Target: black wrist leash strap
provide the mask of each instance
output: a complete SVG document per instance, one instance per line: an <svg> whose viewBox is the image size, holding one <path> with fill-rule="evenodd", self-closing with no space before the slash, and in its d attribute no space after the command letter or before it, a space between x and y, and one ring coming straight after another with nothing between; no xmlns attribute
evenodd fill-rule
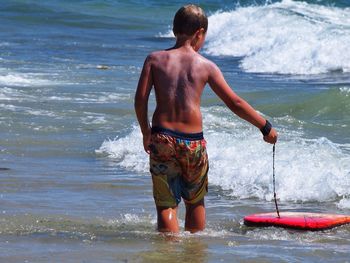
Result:
<svg viewBox="0 0 350 263"><path fill-rule="evenodd" d="M273 183L274 199L275 205L278 218L280 218L279 210L277 202L276 192L275 187L275 143L273 146Z"/></svg>

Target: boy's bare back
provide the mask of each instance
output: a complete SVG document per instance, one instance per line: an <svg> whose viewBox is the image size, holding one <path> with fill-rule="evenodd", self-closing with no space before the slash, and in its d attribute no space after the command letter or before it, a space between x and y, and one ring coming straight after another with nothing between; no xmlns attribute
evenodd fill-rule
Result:
<svg viewBox="0 0 350 263"><path fill-rule="evenodd" d="M184 42L177 38L177 44L172 48L167 50L154 52L147 57L144 64L135 96L135 107L142 132L144 136L144 144L146 152L149 139L150 127L147 114L148 110L148 99L151 90L154 86L157 104L152 120L152 126L158 126L181 132L190 133L194 133L202 131L202 118L200 110L201 96L205 85L208 84L211 88L232 112L249 122L261 130L266 124L266 120L259 114L243 99L238 96L230 87L226 81L220 69L212 62L198 54L198 51L204 43L205 37L205 33L198 32L198 38L202 35L202 39L198 39L199 44L195 46L191 46L191 39ZM273 128L271 132L264 137L264 140L270 143L275 143L277 139L277 133Z"/></svg>
<svg viewBox="0 0 350 263"><path fill-rule="evenodd" d="M202 132L202 116L200 110L201 96L204 88L208 80L208 69L210 62L196 52L190 47L181 47L152 53L148 58L151 64L151 70L157 103L157 106L152 119L152 125L189 133Z"/></svg>

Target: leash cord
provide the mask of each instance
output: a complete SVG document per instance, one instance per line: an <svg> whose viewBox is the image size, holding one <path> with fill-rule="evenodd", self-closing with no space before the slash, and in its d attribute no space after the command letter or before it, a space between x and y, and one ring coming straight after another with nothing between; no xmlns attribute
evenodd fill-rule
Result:
<svg viewBox="0 0 350 263"><path fill-rule="evenodd" d="M279 207L278 209L277 198L276 192L275 181L275 143L273 146L273 183L274 199L275 205L278 218L280 218Z"/></svg>

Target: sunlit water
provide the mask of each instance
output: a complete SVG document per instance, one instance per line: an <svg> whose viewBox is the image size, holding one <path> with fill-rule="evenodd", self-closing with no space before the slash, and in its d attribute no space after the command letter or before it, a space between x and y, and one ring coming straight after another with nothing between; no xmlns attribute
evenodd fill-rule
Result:
<svg viewBox="0 0 350 263"><path fill-rule="evenodd" d="M203 94L202 110L210 164L209 191L206 199L207 215L207 229L199 234L191 235L183 231L176 237L163 237L156 232L156 219L147 156L142 149L142 143L133 108L133 96L144 58L150 51L170 47L174 42L170 30L173 13L185 2L139 1L95 1L83 2L55 1L2 1L0 12L0 159L0 262L11 262L204 262L349 262L350 228L346 226L320 232L305 232L272 228L249 228L244 226L242 218L249 213L274 211L272 187L272 146L263 142L259 131L230 113L208 87ZM350 214L350 82L349 67L350 10L347 1L317 1L301 2L285 1L265 5L265 1L206 1L200 2L209 15L209 32L202 54L218 63L231 87L274 124L280 135L276 150L276 186L281 210ZM184 210L182 204L178 213L183 227ZM153 94L150 100L150 109L154 108Z"/></svg>

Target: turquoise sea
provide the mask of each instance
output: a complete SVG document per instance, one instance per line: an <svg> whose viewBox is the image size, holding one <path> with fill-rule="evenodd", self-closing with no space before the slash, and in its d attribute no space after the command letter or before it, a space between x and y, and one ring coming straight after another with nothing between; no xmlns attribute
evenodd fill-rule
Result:
<svg viewBox="0 0 350 263"><path fill-rule="evenodd" d="M209 192L206 198L207 216L207 230L193 235L182 231L178 237L169 239L157 233L151 181L148 171L148 159L142 148L142 140L133 109L133 97L142 65L147 53L170 47L175 43L171 30L173 15L185 1L136 0L132 1L93 0L87 1L50 0L46 1L22 0L0 0L0 262L350 262L350 225L319 232L307 232L274 228L251 228L243 225L243 216L254 213L274 211L272 180L272 146L263 142L259 131L230 112L207 86L203 95L202 110L210 164ZM280 135L276 150L276 188L281 210L350 214L350 0L271 1L255 0L238 1L194 1L205 10L209 17L207 41L200 53L218 64L231 87L274 124ZM179 214L183 231L184 208L181 203ZM152 93L150 100L150 110L154 109L155 99Z"/></svg>

